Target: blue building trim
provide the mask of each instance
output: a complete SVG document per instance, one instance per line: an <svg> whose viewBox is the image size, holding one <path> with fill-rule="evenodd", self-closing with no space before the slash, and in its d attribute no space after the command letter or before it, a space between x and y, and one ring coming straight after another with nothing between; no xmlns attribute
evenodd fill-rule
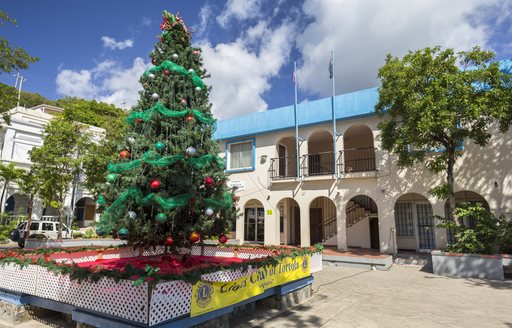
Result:
<svg viewBox="0 0 512 328"><path fill-rule="evenodd" d="M244 138L246 139L231 140L227 142L226 141L225 151L226 169L226 173L232 173L245 172L254 171L256 166L256 158L255 154L256 148L256 139L254 138ZM244 143L246 142L250 142L252 143L251 160L251 164L252 166L247 168L233 169L229 169L230 158L230 154L229 149L230 145L240 143Z"/></svg>
<svg viewBox="0 0 512 328"><path fill-rule="evenodd" d="M294 115L294 110L293 105L279 108L266 111L219 121L217 123L217 127L214 137L217 140L228 140L236 138L238 139L247 136L251 136L295 128ZM377 88L372 88L336 96L335 104L336 106L336 120L342 120L351 119L364 116L376 115L374 107L378 99L378 92ZM297 117L299 127L303 127L313 125L331 122L332 120L331 97L321 99L297 105Z"/></svg>

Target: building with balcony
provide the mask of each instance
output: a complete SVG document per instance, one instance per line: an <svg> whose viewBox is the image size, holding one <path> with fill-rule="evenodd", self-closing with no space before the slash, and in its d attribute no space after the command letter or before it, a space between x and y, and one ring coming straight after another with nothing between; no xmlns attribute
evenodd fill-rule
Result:
<svg viewBox="0 0 512 328"><path fill-rule="evenodd" d="M220 142L221 155L225 156L231 185L237 188L241 215L236 222L236 238L243 243L284 244L306 246L317 243L334 246L338 249L359 248L376 249L383 253L393 253L402 250L427 251L445 246L452 236L443 229L435 227L438 222L432 215L444 216L449 205L430 194L429 190L445 181L443 174L434 175L420 165L404 169L397 168L396 156L381 149L379 123L387 118L378 116L373 110L378 98L377 88L373 88L336 96L334 100L336 117L334 130L331 97L297 105L298 131L296 135L294 107L290 106L219 121L215 137ZM484 148L469 142L464 143L462 157L458 159L455 169L456 202L480 202L496 214L512 215L512 132L499 135L497 127L488 145ZM470 218L464 218L464 224L474 224Z"/></svg>
<svg viewBox="0 0 512 328"><path fill-rule="evenodd" d="M30 160L29 151L34 147L42 146L44 139L43 132L46 125L57 114L61 113L64 109L57 107L43 104L30 108L18 107L11 110L11 123L7 125L3 123L0 133L0 160L5 164L14 163L18 168L29 169L32 164ZM65 207L70 214L74 212L80 226L84 226L94 221L96 205L92 195L82 185L81 177L78 176L65 199ZM21 193L15 182L11 182L2 201L5 211L14 216L25 216L28 212L28 196ZM50 206L44 206L41 200L37 199L34 205L32 217L36 219L55 220L58 216L58 211ZM87 126L88 131L98 138L104 133L103 129L92 126ZM0 188L3 188L3 183L0 183Z"/></svg>

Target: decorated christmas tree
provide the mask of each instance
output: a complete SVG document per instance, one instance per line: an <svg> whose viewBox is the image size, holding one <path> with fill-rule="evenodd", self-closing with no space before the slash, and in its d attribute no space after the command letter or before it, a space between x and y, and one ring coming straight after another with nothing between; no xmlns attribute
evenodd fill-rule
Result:
<svg viewBox="0 0 512 328"><path fill-rule="evenodd" d="M222 244L228 240L225 235L230 229L236 215L232 194L225 184L227 178L224 172L224 160L217 156L218 146L212 138L215 122L211 115L211 105L208 97L210 88L205 85L202 78L207 74L202 64L201 50L191 46L189 31L181 18L164 11L159 40L150 56L153 65L139 78L143 88L137 105L133 107L126 119L129 129L125 142L118 147L118 161L109 164L104 191L98 198L99 209L101 216L96 228L99 235L114 234L123 239L127 239L129 245L140 248L162 245L172 247L188 247L204 238L217 238Z"/></svg>

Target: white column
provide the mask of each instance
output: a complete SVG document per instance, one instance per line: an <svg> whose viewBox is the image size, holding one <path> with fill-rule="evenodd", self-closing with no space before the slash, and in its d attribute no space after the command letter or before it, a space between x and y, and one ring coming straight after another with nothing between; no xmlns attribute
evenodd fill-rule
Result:
<svg viewBox="0 0 512 328"><path fill-rule="evenodd" d="M397 253L396 236L396 232L394 216L394 205L392 201L385 194L377 200L379 225L379 230L380 252L388 254Z"/></svg>
<svg viewBox="0 0 512 328"><path fill-rule="evenodd" d="M348 251L347 237L346 214L343 204L339 204L336 206L337 216L337 245L338 250L344 251Z"/></svg>
<svg viewBox="0 0 512 328"><path fill-rule="evenodd" d="M435 240L435 245L436 249L441 249L447 246L447 230L443 228L439 228L436 226L442 222L438 219L434 219L434 224L436 227L434 228ZM444 217L445 215L445 209L444 205L446 203L442 200L434 199L430 199L432 205L433 215Z"/></svg>
<svg viewBox="0 0 512 328"><path fill-rule="evenodd" d="M306 247L310 246L310 220L309 203L304 205L300 206L300 241L301 247Z"/></svg>

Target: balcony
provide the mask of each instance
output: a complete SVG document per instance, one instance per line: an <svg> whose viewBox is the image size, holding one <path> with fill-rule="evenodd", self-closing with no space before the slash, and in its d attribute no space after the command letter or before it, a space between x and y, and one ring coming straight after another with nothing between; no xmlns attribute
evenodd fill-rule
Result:
<svg viewBox="0 0 512 328"><path fill-rule="evenodd" d="M270 165L269 172L271 180L274 181L291 179L295 179L297 176L296 171L297 173L296 157L279 157L277 158L272 158L270 161Z"/></svg>
<svg viewBox="0 0 512 328"><path fill-rule="evenodd" d="M343 165L340 165L339 171L344 173L367 172L376 171L375 152L375 148L371 147L363 148L346 149L340 152L339 156L343 159Z"/></svg>
<svg viewBox="0 0 512 328"><path fill-rule="evenodd" d="M301 170L302 176L307 177L312 176L331 175L335 173L334 158L334 152L321 152L311 154L303 155L301 159Z"/></svg>

